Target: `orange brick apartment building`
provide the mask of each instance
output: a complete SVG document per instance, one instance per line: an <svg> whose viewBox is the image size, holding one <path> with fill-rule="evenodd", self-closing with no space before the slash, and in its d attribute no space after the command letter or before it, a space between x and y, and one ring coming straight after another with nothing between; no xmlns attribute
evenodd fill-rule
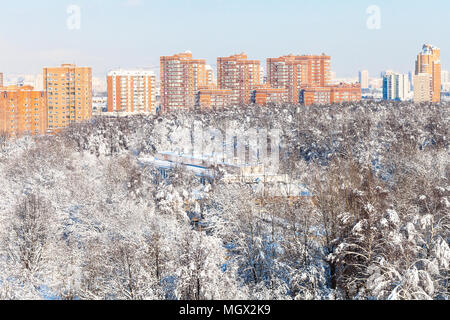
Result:
<svg viewBox="0 0 450 320"><path fill-rule="evenodd" d="M288 90L284 88L272 88L267 85L261 85L257 86L253 92L252 98L252 102L256 104L261 106L266 105L270 103L281 103L288 102Z"/></svg>
<svg viewBox="0 0 450 320"><path fill-rule="evenodd" d="M194 105L198 107L220 109L227 105L245 105L253 102L259 105L265 105L271 103L282 103L286 102L294 104L337 103L347 101L361 101L361 88L356 85L344 85L330 86L331 78L331 57L324 54L320 55L291 55L267 59L267 83L263 85L261 81L261 69L259 60L248 60L245 53L224 57L217 58L217 86L212 85L213 76L210 68L206 67L205 60L193 60L190 52L167 57L161 57L161 101L162 111L177 108L189 108Z"/></svg>
<svg viewBox="0 0 450 320"><path fill-rule="evenodd" d="M160 75L161 97L161 112L185 108L193 108L195 104L196 95L199 87L210 85L211 74L206 65L206 60L202 59L193 59L191 51L170 56L162 56L160 59Z"/></svg>
<svg viewBox="0 0 450 320"><path fill-rule="evenodd" d="M276 58L267 58L267 84L272 88L280 88L288 90L288 102L295 104L299 104L300 92L301 88L306 86L317 87L324 87L330 85L331 71L331 57L324 54L320 55L289 55Z"/></svg>
<svg viewBox="0 0 450 320"><path fill-rule="evenodd" d="M196 99L196 106L203 109L207 108L216 109L222 109L227 106L231 104L233 92L231 89L219 89L214 86L204 86L199 88Z"/></svg>
<svg viewBox="0 0 450 320"><path fill-rule="evenodd" d="M301 89L300 94L300 103L304 105L323 104L332 104L345 102L358 101L362 100L361 91L361 84L343 84L321 87L306 87Z"/></svg>
<svg viewBox="0 0 450 320"><path fill-rule="evenodd" d="M0 88L0 132L5 132L11 136L19 136L25 134L39 135L47 133L47 119L46 96L45 92L41 91L35 91L32 86L9 86Z"/></svg>
<svg viewBox="0 0 450 320"><path fill-rule="evenodd" d="M415 76L418 76L422 74L428 74L430 77L430 85L422 89L422 91L426 90L430 92L431 102L440 102L441 98L440 96L441 92L441 70L440 53L440 49L428 44L424 44L422 50L418 55L415 66ZM427 92L416 92L416 96L427 96Z"/></svg>
<svg viewBox="0 0 450 320"><path fill-rule="evenodd" d="M67 126L71 123L87 120L92 117L92 69L89 67L78 67L72 64L63 64L61 67L49 68L43 68L43 77L44 89L47 93L48 123L48 127L49 131L57 131Z"/></svg>
<svg viewBox="0 0 450 320"><path fill-rule="evenodd" d="M217 58L217 84L218 88L232 90L231 103L236 105L249 104L251 101L253 91L257 86L261 84L260 73L260 62L257 60L247 60L247 56L245 53L241 53L227 57L221 57Z"/></svg>
<svg viewBox="0 0 450 320"><path fill-rule="evenodd" d="M115 70L108 73L107 80L108 102L108 112L142 113L156 113L156 76L153 71L141 70Z"/></svg>

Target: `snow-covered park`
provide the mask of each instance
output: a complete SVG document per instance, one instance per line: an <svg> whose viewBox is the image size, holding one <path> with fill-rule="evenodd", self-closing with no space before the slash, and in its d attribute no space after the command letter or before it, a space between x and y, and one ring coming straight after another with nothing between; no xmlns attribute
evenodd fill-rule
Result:
<svg viewBox="0 0 450 320"><path fill-rule="evenodd" d="M73 125L56 135L14 138L0 136L0 299L416 299L449 299L450 263L449 104L421 104L381 102L363 102L343 105L301 107L295 105L241 106L218 110L191 110L153 116L99 117L87 122ZM192 144L196 124L223 133L236 122L239 136L253 129L276 130L280 133L276 149L279 158L278 173L260 171L247 174L242 165L221 162L177 163L157 156Z"/></svg>

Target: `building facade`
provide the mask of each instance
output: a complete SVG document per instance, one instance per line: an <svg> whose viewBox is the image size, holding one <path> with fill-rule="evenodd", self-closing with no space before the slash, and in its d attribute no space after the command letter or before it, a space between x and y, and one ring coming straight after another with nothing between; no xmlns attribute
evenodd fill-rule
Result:
<svg viewBox="0 0 450 320"><path fill-rule="evenodd" d="M211 85L215 83L216 82L215 80L213 68L209 65L206 65L205 67L207 79L207 83L204 85Z"/></svg>
<svg viewBox="0 0 450 320"><path fill-rule="evenodd" d="M330 104L340 103L351 102L356 102L361 101L362 97L361 92L361 85L357 83L358 84L351 84L341 83L341 84L330 86L331 90L331 99Z"/></svg>
<svg viewBox="0 0 450 320"><path fill-rule="evenodd" d="M442 70L441 73L441 90L444 92L449 92L450 87L450 83L449 72L444 70Z"/></svg>
<svg viewBox="0 0 450 320"><path fill-rule="evenodd" d="M41 135L47 133L47 119L46 96L45 91L35 91L32 86L10 86L0 88L0 132L4 132L11 136L18 136L26 134L35 135Z"/></svg>
<svg viewBox="0 0 450 320"><path fill-rule="evenodd" d="M131 113L156 113L156 76L154 72L145 70L115 70L108 73L107 79L108 101L108 112Z"/></svg>
<svg viewBox="0 0 450 320"><path fill-rule="evenodd" d="M92 115L92 69L89 67L78 67L72 64L64 64L60 67L48 68L43 68L43 76L44 90L46 94L48 114L48 127L49 131L57 131L65 127L74 122L79 122L91 119Z"/></svg>
<svg viewBox="0 0 450 320"><path fill-rule="evenodd" d="M414 78L414 103L431 102L432 100L432 92L431 87L432 77L430 74L426 73L419 73L421 74L414 75L413 80Z"/></svg>
<svg viewBox="0 0 450 320"><path fill-rule="evenodd" d="M330 104L331 102L331 87L329 86L327 87L309 87L301 89L300 94L300 103L306 106L310 105L319 104L319 105L326 104Z"/></svg>
<svg viewBox="0 0 450 320"><path fill-rule="evenodd" d="M261 84L260 73L260 62L257 60L247 60L247 56L245 53L241 53L227 57L221 57L217 58L217 86L221 89L228 89L233 91L231 99L231 103L235 105L243 105L251 103L252 92L257 86Z"/></svg>
<svg viewBox="0 0 450 320"><path fill-rule="evenodd" d="M324 54L320 55L303 55L299 56L289 55L276 58L267 58L267 84L272 88L283 88L288 90L288 102L295 104L299 103L300 92L303 87L324 87L330 85L331 81L331 57Z"/></svg>
<svg viewBox="0 0 450 320"><path fill-rule="evenodd" d="M422 51L418 54L415 66L415 75L417 76L420 74L426 74L430 75L430 84L428 87L424 86L420 86L420 90L430 90L430 102L440 102L441 84L441 70L440 53L440 49L428 44L425 44L422 49ZM421 92L416 95L419 97L425 97L429 95L425 93ZM415 87L415 91L419 89Z"/></svg>
<svg viewBox="0 0 450 320"><path fill-rule="evenodd" d="M410 95L410 87L409 78L408 74L388 73L383 78L383 100L387 100L404 101L408 100Z"/></svg>
<svg viewBox="0 0 450 320"><path fill-rule="evenodd" d="M450 80L449 76L449 72L445 70L442 70L441 73L441 83L448 83Z"/></svg>
<svg viewBox="0 0 450 320"><path fill-rule="evenodd" d="M359 82L361 85L361 89L368 89L369 87L369 72L366 70L361 70L359 73Z"/></svg>
<svg viewBox="0 0 450 320"><path fill-rule="evenodd" d="M265 83L266 85L267 79L266 74L264 69L261 65L260 68L260 84L264 85Z"/></svg>
<svg viewBox="0 0 450 320"><path fill-rule="evenodd" d="M214 86L203 86L205 87L200 87L196 95L196 107L203 109L222 109L231 104L233 92L231 89L220 89Z"/></svg>
<svg viewBox="0 0 450 320"><path fill-rule="evenodd" d="M4 77L3 73L0 73L0 87L3 87L4 85Z"/></svg>
<svg viewBox="0 0 450 320"><path fill-rule="evenodd" d="M104 114L106 115L107 114L108 106L108 97L106 96L93 96L92 108L92 112L93 116L101 115Z"/></svg>
<svg viewBox="0 0 450 320"><path fill-rule="evenodd" d="M318 104L316 105L331 104L361 101L362 97L361 90L361 86L359 83L355 84L346 84L340 83L342 84L320 87L306 87L301 89L300 96L300 103L304 105L311 105Z"/></svg>
<svg viewBox="0 0 450 320"><path fill-rule="evenodd" d="M206 61L202 59L193 59L191 51L170 56L162 56L160 59L160 80L161 110L162 112L179 109L186 109L193 108L195 104L196 95L199 87L210 85L209 80L212 74L207 71Z"/></svg>
<svg viewBox="0 0 450 320"><path fill-rule="evenodd" d="M284 103L288 102L288 90L284 88L271 88L266 85L261 85L256 88L253 92L252 98L252 102L258 105L263 106L272 103Z"/></svg>

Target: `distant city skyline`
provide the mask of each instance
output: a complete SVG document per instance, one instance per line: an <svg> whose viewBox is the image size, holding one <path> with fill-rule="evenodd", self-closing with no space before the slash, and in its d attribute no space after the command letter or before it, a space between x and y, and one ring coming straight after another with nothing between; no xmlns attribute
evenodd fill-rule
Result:
<svg viewBox="0 0 450 320"><path fill-rule="evenodd" d="M3 4L0 16L5 31L0 36L0 70L7 79L9 74L41 74L43 68L68 63L93 67L93 76L106 78L107 71L119 68L150 68L159 75L159 57L165 55L170 55L190 50L197 57L203 59L216 70L216 57L245 52L250 59L258 59L266 70L266 59L289 54L326 54L332 57L331 66L338 78L357 78L359 70L368 70L370 77L378 77L381 71L389 69L402 73L413 71L417 49L427 42L441 48L443 70L448 69L446 52L450 52L450 44L444 40L444 30L450 28L450 2L442 0L433 0L433 5L425 6L420 1L372 1L350 0L338 2L329 0L318 1L296 0L207 0L178 0L164 1L142 0L71 0L67 1L45 0L40 1L19 0ZM370 20L375 14L369 9L374 6L379 9L379 29L369 27ZM71 27L72 20L79 17L79 26ZM424 17L434 17L425 23L416 23Z"/></svg>

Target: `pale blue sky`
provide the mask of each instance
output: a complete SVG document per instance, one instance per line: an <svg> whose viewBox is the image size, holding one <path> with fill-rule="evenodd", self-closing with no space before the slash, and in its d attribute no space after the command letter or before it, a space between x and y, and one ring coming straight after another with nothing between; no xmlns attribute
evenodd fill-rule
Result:
<svg viewBox="0 0 450 320"><path fill-rule="evenodd" d="M214 0L20 0L9 1L3 0L0 12L0 71L7 73L40 73L43 66L53 66L65 62L91 66L95 75L101 76L111 69L119 67L154 67L158 70L160 56L191 50L196 58L206 58L208 63L215 66L217 56L224 56L245 51L251 58L260 59L265 68L265 59L291 53L297 54L320 53L324 52L332 56L332 69L341 77L356 76L359 69L368 69L373 76L386 68L405 73L413 69L415 57L423 43L430 43L441 48L443 69L448 69L450 46L448 35L450 28L450 0L411 1L401 0ZM65 24L69 16L66 11L71 3L81 7L81 30L69 30ZM381 8L381 30L369 30L365 24L369 16L366 11L371 4Z"/></svg>

